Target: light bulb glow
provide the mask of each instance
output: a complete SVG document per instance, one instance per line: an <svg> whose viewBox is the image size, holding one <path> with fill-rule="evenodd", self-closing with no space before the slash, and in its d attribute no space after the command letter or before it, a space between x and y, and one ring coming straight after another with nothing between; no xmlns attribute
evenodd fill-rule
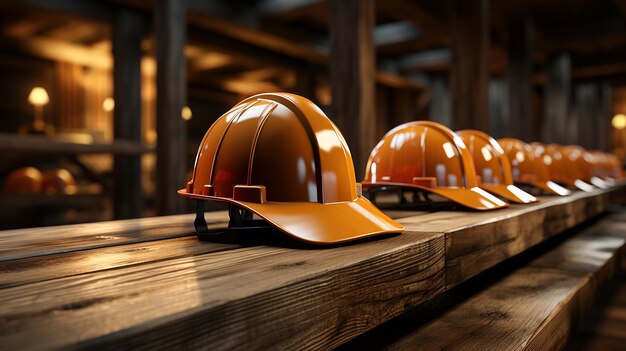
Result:
<svg viewBox="0 0 626 351"><path fill-rule="evenodd" d="M109 97L105 98L102 104L102 107L105 112L112 112L115 106L115 102L113 98Z"/></svg>
<svg viewBox="0 0 626 351"><path fill-rule="evenodd" d="M36 106L43 106L49 103L49 97L47 91L42 87L34 87L31 91L28 97L28 102L33 105Z"/></svg>
<svg viewBox="0 0 626 351"><path fill-rule="evenodd" d="M188 121L192 118L192 112L189 106L184 106L181 111L181 115L183 120Z"/></svg>
<svg viewBox="0 0 626 351"><path fill-rule="evenodd" d="M616 114L612 119L611 123L614 128L620 130L626 128L626 115L624 114Z"/></svg>

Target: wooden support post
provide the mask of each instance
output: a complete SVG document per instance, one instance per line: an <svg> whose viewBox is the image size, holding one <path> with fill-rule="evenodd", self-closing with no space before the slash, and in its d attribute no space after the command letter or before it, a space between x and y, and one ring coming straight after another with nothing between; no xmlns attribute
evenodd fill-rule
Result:
<svg viewBox="0 0 626 351"><path fill-rule="evenodd" d="M512 136L525 140L535 139L539 136L531 135L534 130L532 125L531 108L531 99L532 53L533 49L532 44L532 33L533 29L532 22L530 15L526 14L521 16L515 17L511 20L510 25L508 51L508 58L509 62L508 69L509 120L507 133Z"/></svg>
<svg viewBox="0 0 626 351"><path fill-rule="evenodd" d="M573 123L569 127L573 130L573 134L568 136L567 142L579 145L589 149L594 147L596 134L595 131L598 127L595 122L595 119L598 108L599 97L597 84L593 83L579 83L574 88L574 95L573 110L570 114Z"/></svg>
<svg viewBox="0 0 626 351"><path fill-rule="evenodd" d="M492 79L489 83L489 99L490 129L486 132L494 138L509 137L515 136L511 131L510 125L511 125L510 111L509 106L508 82L502 79Z"/></svg>
<svg viewBox="0 0 626 351"><path fill-rule="evenodd" d="M599 99L599 110L597 113L595 122L597 127L596 134L596 143L595 148L605 151L609 151L610 147L610 141L609 141L611 130L611 122L613 107L612 87L610 83L605 82L600 84Z"/></svg>
<svg viewBox="0 0 626 351"><path fill-rule="evenodd" d="M450 70L450 89L452 97L452 126L454 130L469 128L488 131L489 126L488 92L489 70L488 54L489 50L489 0L449 0L452 43L452 60Z"/></svg>
<svg viewBox="0 0 626 351"><path fill-rule="evenodd" d="M566 136L568 133L568 117L570 100L571 70L571 62L570 57L566 54L561 54L552 60L548 66L548 81L545 90L544 116L542 132L542 141L550 143L566 143Z"/></svg>
<svg viewBox="0 0 626 351"><path fill-rule="evenodd" d="M430 85L430 93L431 95L428 114L429 119L448 126L451 126L452 122L452 110L450 92L447 76L436 75L432 79Z"/></svg>
<svg viewBox="0 0 626 351"><path fill-rule="evenodd" d="M371 150L376 144L375 51L373 43L373 31L375 24L375 0L331 0L331 16L330 37L331 47L330 78L332 89L332 101L331 116L336 122L347 141L353 157L357 178L363 175L365 164Z"/></svg>
<svg viewBox="0 0 626 351"><path fill-rule="evenodd" d="M594 82L578 83L574 89L574 96L573 109L570 114L573 118L572 124L571 128L575 131L574 138L569 139L567 143L575 143L589 149L595 149L608 150L608 142L612 105L610 85Z"/></svg>
<svg viewBox="0 0 626 351"><path fill-rule="evenodd" d="M303 64L296 69L296 85L294 88L295 93L305 97L318 105L318 101L316 93L317 81L317 70L315 64Z"/></svg>
<svg viewBox="0 0 626 351"><path fill-rule="evenodd" d="M114 114L114 138L118 139L141 142L141 42L144 31L144 18L140 13L125 9L120 9L115 13L112 37L112 52L114 63L114 79L113 94L115 103ZM140 217L143 209L143 200L141 184L141 155L115 155L114 160L114 187L113 191L114 217L118 219Z"/></svg>
<svg viewBox="0 0 626 351"><path fill-rule="evenodd" d="M155 5L155 39L157 66L157 132L158 136L157 147L157 212L161 215L177 213L181 212L183 208L182 198L177 195L177 190L184 187L185 181L184 176L187 170L186 128L181 116L181 111L186 101L186 64L183 50L186 36L186 5L184 0L156 0Z"/></svg>

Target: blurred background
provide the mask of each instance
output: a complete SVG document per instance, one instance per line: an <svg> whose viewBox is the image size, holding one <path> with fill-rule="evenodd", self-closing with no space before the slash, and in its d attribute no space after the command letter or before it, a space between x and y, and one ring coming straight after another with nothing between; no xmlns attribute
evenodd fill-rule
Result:
<svg viewBox="0 0 626 351"><path fill-rule="evenodd" d="M626 146L626 0L537 0L519 1L457 0L439 1L417 0L241 0L221 1L199 0L23 0L0 2L0 179L3 187L0 196L0 229L107 220L189 212L192 204L175 194L188 181L199 142L211 124L238 101L259 92L284 91L300 94L317 103L338 125L352 149L358 179L363 176L367 154L388 129L412 119L431 119L455 129L472 128L485 131L495 137L517 137L526 141L582 145L589 148L614 152L624 159Z"/></svg>

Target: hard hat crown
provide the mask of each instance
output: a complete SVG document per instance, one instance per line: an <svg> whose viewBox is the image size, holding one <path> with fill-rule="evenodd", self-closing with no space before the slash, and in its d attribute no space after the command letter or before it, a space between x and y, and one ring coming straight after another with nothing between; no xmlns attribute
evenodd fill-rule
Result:
<svg viewBox="0 0 626 351"><path fill-rule="evenodd" d="M475 130L464 130L456 132L463 141L471 153L476 170L482 184L492 184L497 185L502 184L511 185L513 182L508 159L501 147L495 140L487 134L483 132Z"/></svg>
<svg viewBox="0 0 626 351"><path fill-rule="evenodd" d="M389 131L372 151L369 158L363 185L369 191L375 191L380 188L393 187L414 189L430 194L435 194L453 202L476 210L487 210L506 207L506 203L478 187L477 180L471 154L459 136L448 128L438 123L430 121L416 121L403 124ZM429 196L423 196L429 201Z"/></svg>
<svg viewBox="0 0 626 351"><path fill-rule="evenodd" d="M471 157L462 140L453 132L445 126L429 121L416 121L406 123L395 128L388 132L374 149L369 157L364 181L374 183L379 182L408 183L424 183L430 180L433 187L469 188L477 186L477 182Z"/></svg>
<svg viewBox="0 0 626 351"><path fill-rule="evenodd" d="M538 182L544 182L550 180L548 171L546 166L535 158L534 154L530 145L518 139L512 138L503 138L498 141L510 160L514 182L521 183L532 184Z"/></svg>
<svg viewBox="0 0 626 351"><path fill-rule="evenodd" d="M520 203L530 203L538 201L535 197L519 188L514 185L510 162L504 151L495 139L483 132L475 130L463 130L457 132L471 153L475 167L475 171L479 177L480 187L511 202Z"/></svg>
<svg viewBox="0 0 626 351"><path fill-rule="evenodd" d="M556 195L565 196L571 193L566 189L552 181L550 171L543 159L535 157L535 153L530 145L518 139L512 138L503 138L498 141L510 161L512 172L514 182L533 186L549 193Z"/></svg>
<svg viewBox="0 0 626 351"><path fill-rule="evenodd" d="M314 103L303 97L285 93L267 93L253 96L239 103L215 122L206 133L199 148L192 178L178 193L183 196L198 200L194 225L199 236L211 233L204 218L203 200L223 201L229 204L229 230L261 230L272 227L302 241L318 244L338 243L380 234L399 233L405 229L382 212L360 194L360 186L356 182L352 159L346 142L337 128ZM255 220L253 214L261 218Z"/></svg>
<svg viewBox="0 0 626 351"><path fill-rule="evenodd" d="M254 202L314 202L325 203L351 201L357 198L356 180L350 152L344 139L335 126L314 103L303 97L286 93L268 93L254 96L242 101L217 120L206 134L199 148L192 181L187 185L189 193Z"/></svg>

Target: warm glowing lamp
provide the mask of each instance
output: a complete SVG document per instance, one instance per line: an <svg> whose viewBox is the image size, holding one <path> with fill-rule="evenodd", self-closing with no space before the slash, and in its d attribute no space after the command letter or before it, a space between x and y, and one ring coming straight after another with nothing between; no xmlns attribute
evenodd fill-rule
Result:
<svg viewBox="0 0 626 351"><path fill-rule="evenodd" d="M612 119L611 123L614 128L620 130L626 128L626 115L624 114L616 114Z"/></svg>
<svg viewBox="0 0 626 351"><path fill-rule="evenodd" d="M184 106L181 111L181 115L183 120L188 121L192 118L192 112L189 106Z"/></svg>
<svg viewBox="0 0 626 351"><path fill-rule="evenodd" d="M32 127L28 128L31 132L40 133L45 133L47 134L52 132L52 127L47 127L44 120L43 111L43 107L48 104L50 100L47 91L42 87L34 87L31 91L28 97L28 102L34 106L35 115Z"/></svg>
<svg viewBox="0 0 626 351"><path fill-rule="evenodd" d="M109 97L108 97L103 100L102 107L105 112L112 112L115 106L115 102L113 98Z"/></svg>

